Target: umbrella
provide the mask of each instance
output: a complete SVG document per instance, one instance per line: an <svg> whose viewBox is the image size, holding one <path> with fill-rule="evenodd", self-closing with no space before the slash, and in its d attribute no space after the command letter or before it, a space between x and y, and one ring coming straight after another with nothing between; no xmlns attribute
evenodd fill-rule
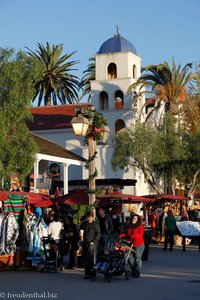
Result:
<svg viewBox="0 0 200 300"><path fill-rule="evenodd" d="M55 198L52 200L54 204L70 204L85 205L89 205L89 198L87 193L83 190L79 189L79 190L72 191L67 194L63 195L59 197Z"/></svg>
<svg viewBox="0 0 200 300"><path fill-rule="evenodd" d="M144 197L153 199L158 200L184 200L182 201L186 200L187 201L192 199L189 197L184 197L179 195L165 194L155 194L153 195L145 195Z"/></svg>
<svg viewBox="0 0 200 300"><path fill-rule="evenodd" d="M99 195L95 196L98 197L96 198L102 200L102 204L103 203L103 199L105 203L105 200L112 201L121 201L125 203L129 203L145 201L144 202L154 201L154 199L146 198L147 197L138 196L129 194L113 193L109 193L111 194Z"/></svg>
<svg viewBox="0 0 200 300"><path fill-rule="evenodd" d="M18 192L4 191L0 191L0 200L5 201L3 200L7 200L9 195L18 195L24 197L27 201L28 202L36 207L48 207L52 205L53 205L53 203L49 197L48 195L38 194L39 193L22 192Z"/></svg>

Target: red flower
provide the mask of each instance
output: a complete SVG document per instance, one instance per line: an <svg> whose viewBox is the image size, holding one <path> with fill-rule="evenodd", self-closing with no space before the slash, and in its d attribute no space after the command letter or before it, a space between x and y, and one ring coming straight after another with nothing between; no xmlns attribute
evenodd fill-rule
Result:
<svg viewBox="0 0 200 300"><path fill-rule="evenodd" d="M96 128L95 126L95 131L98 132L102 131L101 130L100 128Z"/></svg>

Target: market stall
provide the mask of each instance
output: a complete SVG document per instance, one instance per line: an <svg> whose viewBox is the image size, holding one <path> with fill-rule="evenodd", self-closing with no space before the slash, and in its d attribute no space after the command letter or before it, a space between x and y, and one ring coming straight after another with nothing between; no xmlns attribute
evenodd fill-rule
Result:
<svg viewBox="0 0 200 300"><path fill-rule="evenodd" d="M177 221L184 220L188 219L187 204L190 199L191 201L191 198L178 195L164 194L153 194L149 195L145 195L144 197L151 199L155 200L154 201L149 209L149 219L152 229L152 238L155 243L159 243L164 241L165 222L164 224L164 222L165 216L168 210L172 210L173 214L175 217Z"/></svg>
<svg viewBox="0 0 200 300"><path fill-rule="evenodd" d="M34 263L34 254L36 257L36 252L34 253L35 247L39 248L40 236L44 234L45 230L45 225L42 219L42 208L48 207L54 205L48 196L33 193L0 191L0 270L14 269L14 268L19 266L22 256L25 258L25 253L31 255L32 266Z"/></svg>

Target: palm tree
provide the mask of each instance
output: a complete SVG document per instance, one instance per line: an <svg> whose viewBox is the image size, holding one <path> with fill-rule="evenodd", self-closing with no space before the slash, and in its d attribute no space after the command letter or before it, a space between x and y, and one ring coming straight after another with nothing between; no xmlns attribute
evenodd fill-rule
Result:
<svg viewBox="0 0 200 300"><path fill-rule="evenodd" d="M88 61L91 62L88 65L88 69L83 72L85 74L82 79L80 85L81 90L82 88L82 94L80 99L84 97L85 95L89 94L88 97L88 102L90 101L91 97L91 83L89 83L93 80L95 80L95 56L91 56Z"/></svg>
<svg viewBox="0 0 200 300"><path fill-rule="evenodd" d="M155 109L158 109L161 103L164 103L165 111L169 111L173 112L174 109L177 109L178 106L188 100L188 96L186 88L189 83L193 80L194 76L192 73L189 73L189 69L193 66L191 63L186 64L182 70L180 64L177 68L173 58L172 70L167 62L157 65L151 65L144 68L142 72L146 71L146 73L142 75L138 78L137 82L131 85L128 90L129 92L139 86L141 91L145 86L153 96L155 103L154 109L150 112L152 113ZM148 105L149 101L153 101L151 97L148 102L148 99L144 106Z"/></svg>
<svg viewBox="0 0 200 300"><path fill-rule="evenodd" d="M50 105L53 101L53 105L57 105L57 100L59 100L61 104L66 104L66 102L73 104L78 97L78 92L80 83L77 76L71 74L71 70L72 71L77 69L70 68L75 65L79 61L68 61L69 59L75 52L61 56L63 48L63 44L55 45L51 47L47 41L46 46L39 43L37 43L38 50L34 52L28 48L28 54L32 57L38 62L39 70L38 74L36 74L33 84L35 89L35 94L32 100L33 103L38 96L38 106L40 106L44 98L44 106Z"/></svg>

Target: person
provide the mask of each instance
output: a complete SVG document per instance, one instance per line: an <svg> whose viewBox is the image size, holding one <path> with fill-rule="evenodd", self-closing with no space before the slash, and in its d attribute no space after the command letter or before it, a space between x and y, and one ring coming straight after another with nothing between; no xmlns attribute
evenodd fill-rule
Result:
<svg viewBox="0 0 200 300"><path fill-rule="evenodd" d="M170 249L168 250L172 251L173 249L174 241L174 237L176 226L176 220L174 216L173 215L172 210L169 210L167 213L167 217L165 219L165 235L164 246L164 250L167 250L168 242L170 245Z"/></svg>
<svg viewBox="0 0 200 300"><path fill-rule="evenodd" d="M63 224L64 223L60 222L58 214L55 212L53 215L53 219L48 226L48 235L52 237L56 242L58 245L59 243L62 238L62 234Z"/></svg>
<svg viewBox="0 0 200 300"><path fill-rule="evenodd" d="M129 262L131 267L132 273L132 277L137 278L141 277L140 276L142 265L142 255L144 251L145 248L143 236L144 234L144 229L143 229L141 217L137 214L132 214L131 217L130 221L126 229L125 233L131 243L132 243L134 251L134 255L130 256L130 260Z"/></svg>
<svg viewBox="0 0 200 300"><path fill-rule="evenodd" d="M82 254L84 269L85 274L84 279L86 279L90 278L90 271L92 267L93 267L95 263L95 259L96 251L97 244L100 238L100 229L99 225L94 219L94 215L93 211L90 211L86 213L86 219L81 225L79 230L83 230L83 249Z"/></svg>
<svg viewBox="0 0 200 300"><path fill-rule="evenodd" d="M16 184L17 183L12 183L11 186L10 191L17 192L17 191L21 192L22 191L21 187Z"/></svg>
<svg viewBox="0 0 200 300"><path fill-rule="evenodd" d="M100 234L100 238L98 248L98 253L102 253L105 246L106 247L107 247L110 239L111 234L113 231L113 223L111 218L106 212L105 208L101 207L99 207L98 212L99 218Z"/></svg>
<svg viewBox="0 0 200 300"><path fill-rule="evenodd" d="M72 269L76 269L78 264L77 257L77 251L79 248L78 243L79 239L79 235L76 224L74 223L73 218L71 215L67 215L64 221L64 226L63 233L64 237L63 237L66 243L66 252L69 253L69 268Z"/></svg>
<svg viewBox="0 0 200 300"><path fill-rule="evenodd" d="M62 251L63 245L63 238L62 233L64 226L63 228L63 224L60 220L59 215L56 211L53 215L53 220L49 223L48 228L48 235L54 239L56 244L57 244L60 260L61 269L62 271L64 270L63 263L63 249Z"/></svg>

